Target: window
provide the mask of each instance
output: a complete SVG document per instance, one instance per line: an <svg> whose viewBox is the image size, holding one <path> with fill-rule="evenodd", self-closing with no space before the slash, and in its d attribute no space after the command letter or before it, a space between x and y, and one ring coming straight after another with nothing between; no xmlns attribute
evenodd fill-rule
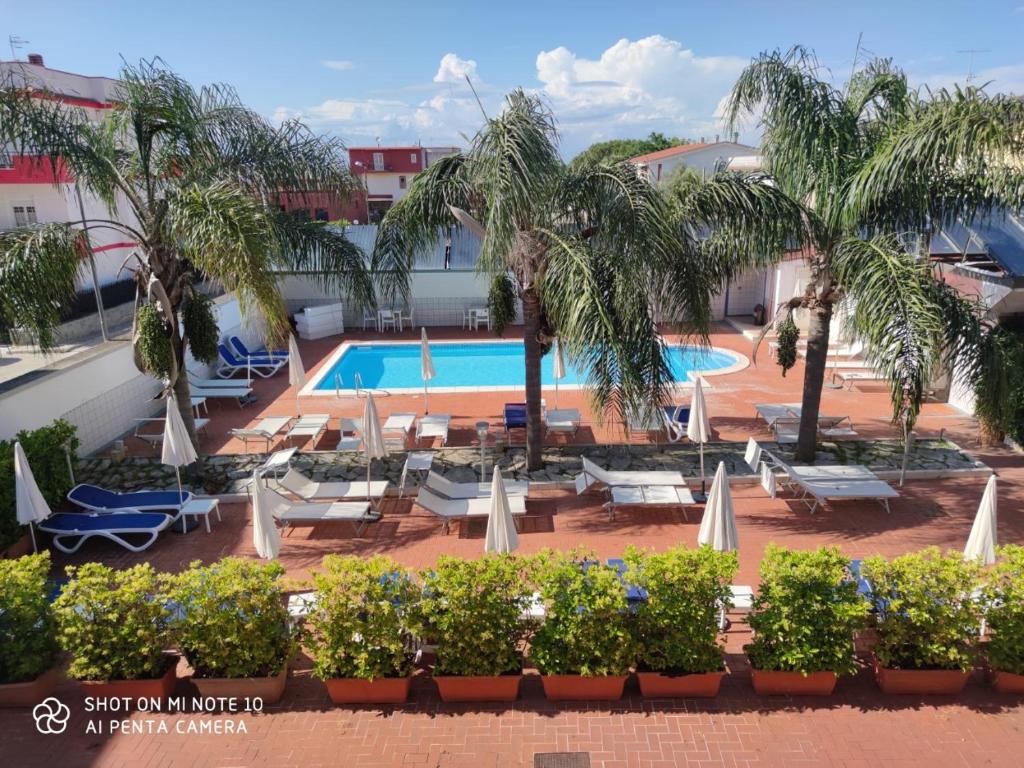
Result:
<svg viewBox="0 0 1024 768"><path fill-rule="evenodd" d="M410 160L411 164L416 164L418 161L418 157L417 153L411 153L410 156Z"/></svg>
<svg viewBox="0 0 1024 768"><path fill-rule="evenodd" d="M13 209L16 227L25 227L37 224L36 210L33 205L15 205Z"/></svg>
<svg viewBox="0 0 1024 768"><path fill-rule="evenodd" d="M384 170L384 154L381 152L374 152L373 155L373 167L375 171L380 171Z"/></svg>
<svg viewBox="0 0 1024 768"><path fill-rule="evenodd" d="M406 176L399 176L399 188L402 189L406 189L407 185Z"/></svg>
<svg viewBox="0 0 1024 768"><path fill-rule="evenodd" d="M13 168L13 161L10 152L4 148L0 148L0 169L8 169Z"/></svg>

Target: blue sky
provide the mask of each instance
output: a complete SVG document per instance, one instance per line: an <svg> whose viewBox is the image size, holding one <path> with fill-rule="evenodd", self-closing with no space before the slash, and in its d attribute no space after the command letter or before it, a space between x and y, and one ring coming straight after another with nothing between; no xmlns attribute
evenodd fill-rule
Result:
<svg viewBox="0 0 1024 768"><path fill-rule="evenodd" d="M942 85L965 80L970 62L964 49L986 49L974 57L974 73L993 89L1024 94L1024 0L969 2L722 0L715 2L532 2L324 2L284 3L259 0L156 3L19 2L0 0L1 59L10 57L5 36L15 34L30 42L18 53L41 52L49 66L89 74L116 76L120 61L157 55L194 83L226 82L235 86L246 103L275 120L297 115L319 131L337 133L351 145L382 143L458 144L479 125L480 112L461 75L470 74L488 112L499 109L502 94L517 85L539 91L558 116L566 157L599 139L645 135L651 130L697 138L722 131L715 112L743 64L758 51L800 43L815 49L821 61L841 80L849 73L859 31L868 53L893 57L917 84ZM752 125L743 138L757 140Z"/></svg>

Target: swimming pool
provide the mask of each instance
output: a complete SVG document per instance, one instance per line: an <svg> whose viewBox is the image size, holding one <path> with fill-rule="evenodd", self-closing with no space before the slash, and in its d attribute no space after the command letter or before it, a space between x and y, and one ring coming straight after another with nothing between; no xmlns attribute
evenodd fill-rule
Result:
<svg viewBox="0 0 1024 768"><path fill-rule="evenodd" d="M416 342L345 342L336 350L301 392L305 395L332 394L337 390L347 391L356 389L356 374L361 378L361 388L396 393L422 392L423 388L420 363L420 344ZM436 375L429 385L431 391L497 390L522 389L525 383L524 350L521 340L508 341L460 342L431 341L430 347ZM742 355L718 348L704 349L693 346L673 346L668 348L668 361L676 382L690 381L692 372L719 374L743 368L748 363ZM576 389L586 383L585 372L578 370L566 360L566 376L557 382L561 388ZM554 386L553 355L549 354L542 359L542 386Z"/></svg>

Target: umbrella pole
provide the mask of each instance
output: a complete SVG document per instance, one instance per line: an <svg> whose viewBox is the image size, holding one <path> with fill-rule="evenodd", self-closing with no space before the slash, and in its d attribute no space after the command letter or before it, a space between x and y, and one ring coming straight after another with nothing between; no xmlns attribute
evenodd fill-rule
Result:
<svg viewBox="0 0 1024 768"><path fill-rule="evenodd" d="M372 457L368 456L367 459L367 477L366 481L367 487L367 497L370 503L372 510L373 508L373 500L370 494L371 469L372 467Z"/></svg>
<svg viewBox="0 0 1024 768"><path fill-rule="evenodd" d="M175 467L179 496L179 500L183 495L183 488L180 473L180 467L175 466ZM187 533L187 517L182 513L182 532Z"/></svg>
<svg viewBox="0 0 1024 768"><path fill-rule="evenodd" d="M559 387L558 380L559 379L555 378L555 405L557 410L559 407Z"/></svg>
<svg viewBox="0 0 1024 768"><path fill-rule="evenodd" d="M425 414L429 416L429 394L428 385L426 380L424 380L425 407Z"/></svg>
<svg viewBox="0 0 1024 768"><path fill-rule="evenodd" d="M703 442L699 443L699 444L701 484L701 489L699 493L693 495L695 501L701 503L707 502L706 483Z"/></svg>
<svg viewBox="0 0 1024 768"><path fill-rule="evenodd" d="M30 531L30 535L32 543L34 553L37 553L38 551L36 540L34 533L34 525L30 522L28 526Z"/></svg>

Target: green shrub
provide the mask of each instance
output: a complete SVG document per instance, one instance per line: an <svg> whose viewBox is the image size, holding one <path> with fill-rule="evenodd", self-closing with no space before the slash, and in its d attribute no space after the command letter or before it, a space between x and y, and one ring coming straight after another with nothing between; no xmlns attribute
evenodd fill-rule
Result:
<svg viewBox="0 0 1024 768"><path fill-rule="evenodd" d="M776 355L776 362L781 369L783 377L795 365L798 353L798 344L800 332L793 319L791 312L779 322L776 331L777 350Z"/></svg>
<svg viewBox="0 0 1024 768"><path fill-rule="evenodd" d="M527 576L529 560L500 554L471 560L442 556L433 568L422 574L424 586L422 606L428 635L438 643L435 674L460 676L518 674L522 668L521 646L525 638L526 628L520 616L533 595Z"/></svg>
<svg viewBox="0 0 1024 768"><path fill-rule="evenodd" d="M285 569L277 562L264 564L240 557L227 557L206 567L196 560L186 571L171 577L170 595L179 610L172 624L172 631L177 645L185 654L198 677L257 677L277 675L293 655L297 646L297 634L290 626L282 581Z"/></svg>
<svg viewBox="0 0 1024 768"><path fill-rule="evenodd" d="M169 328L165 323L158 308L153 304L144 304L137 309L136 318L138 340L136 346L136 351L147 373L158 379L169 379L172 364L172 348Z"/></svg>
<svg viewBox="0 0 1024 768"><path fill-rule="evenodd" d="M499 337L503 336L505 328L515 320L516 310L516 298L515 289L511 279L507 273L502 272L494 275L492 279L487 301L494 335Z"/></svg>
<svg viewBox="0 0 1024 768"><path fill-rule="evenodd" d="M990 637L986 650L989 663L993 669L1016 674L1024 674L1024 546L1010 545L999 548L999 561L991 573L985 588L985 601L989 606L986 615Z"/></svg>
<svg viewBox="0 0 1024 768"><path fill-rule="evenodd" d="M696 549L678 547L661 553L642 553L633 548L627 549L625 560L629 567L626 580L647 592L647 600L636 606L636 627L639 645L638 668L642 670L679 674L712 672L722 669L722 648L719 643L719 604L729 598L731 582L739 563L735 552L721 553L707 547Z"/></svg>
<svg viewBox="0 0 1024 768"><path fill-rule="evenodd" d="M825 547L815 551L790 550L769 544L760 565L760 584L748 622L753 632L753 641L745 648L753 666L757 670L799 672L805 675L821 671L832 671L838 674L853 674L857 669L853 636L854 630L863 626L870 606L858 592L856 583L849 577L849 560L841 555L838 549Z"/></svg>
<svg viewBox="0 0 1024 768"><path fill-rule="evenodd" d="M543 675L574 674L588 676L624 675L628 673L636 658L636 637L633 617L627 603L626 590L614 568L593 561L585 568L584 559L586 553L575 551L568 553L544 552L536 560L537 584L546 609L545 620L532 639L529 655Z"/></svg>
<svg viewBox="0 0 1024 768"><path fill-rule="evenodd" d="M376 556L368 560L355 556L328 555L323 561L324 572L312 575L317 591L315 607L309 618L309 634L307 644L314 661L313 675L321 679L350 678L372 679L407 676L412 670L412 656L405 641L408 635L418 631L417 608L420 590L398 564L385 556Z"/></svg>
<svg viewBox="0 0 1024 768"><path fill-rule="evenodd" d="M56 420L50 425L31 431L23 430L16 435L15 441L21 442L35 479L45 500L53 507L61 503L71 487L64 444L69 443L73 467L77 466L77 449L79 444L75 426L63 420ZM4 550L20 538L28 530L17 522L13 463L14 459L14 441L0 441L0 526L0 551Z"/></svg>
<svg viewBox="0 0 1024 768"><path fill-rule="evenodd" d="M68 566L70 580L54 604L61 647L73 656L68 675L75 679L107 681L158 678L166 672L170 657L164 653L167 642L166 624L170 611L162 589L163 580L148 563L117 571L101 563L88 563L81 566Z"/></svg>
<svg viewBox="0 0 1024 768"><path fill-rule="evenodd" d="M978 582L980 567L975 561L965 561L961 553L951 552L943 555L937 548L931 547L920 552L904 555L887 562L881 557L870 558L864 562L864 574L872 585L874 606L878 616L879 641L875 653L882 667L898 669L970 669L973 663L972 643L980 627L980 607L971 594Z"/></svg>
<svg viewBox="0 0 1024 768"><path fill-rule="evenodd" d="M218 357L219 329L212 301L209 297L192 287L187 294L181 306L180 313L190 351L194 359L211 365L217 361Z"/></svg>
<svg viewBox="0 0 1024 768"><path fill-rule="evenodd" d="M0 560L0 684L31 681L56 664L58 651L55 621L47 599L49 591L47 581L50 568L50 555L45 551L35 555L29 555L16 559Z"/></svg>

